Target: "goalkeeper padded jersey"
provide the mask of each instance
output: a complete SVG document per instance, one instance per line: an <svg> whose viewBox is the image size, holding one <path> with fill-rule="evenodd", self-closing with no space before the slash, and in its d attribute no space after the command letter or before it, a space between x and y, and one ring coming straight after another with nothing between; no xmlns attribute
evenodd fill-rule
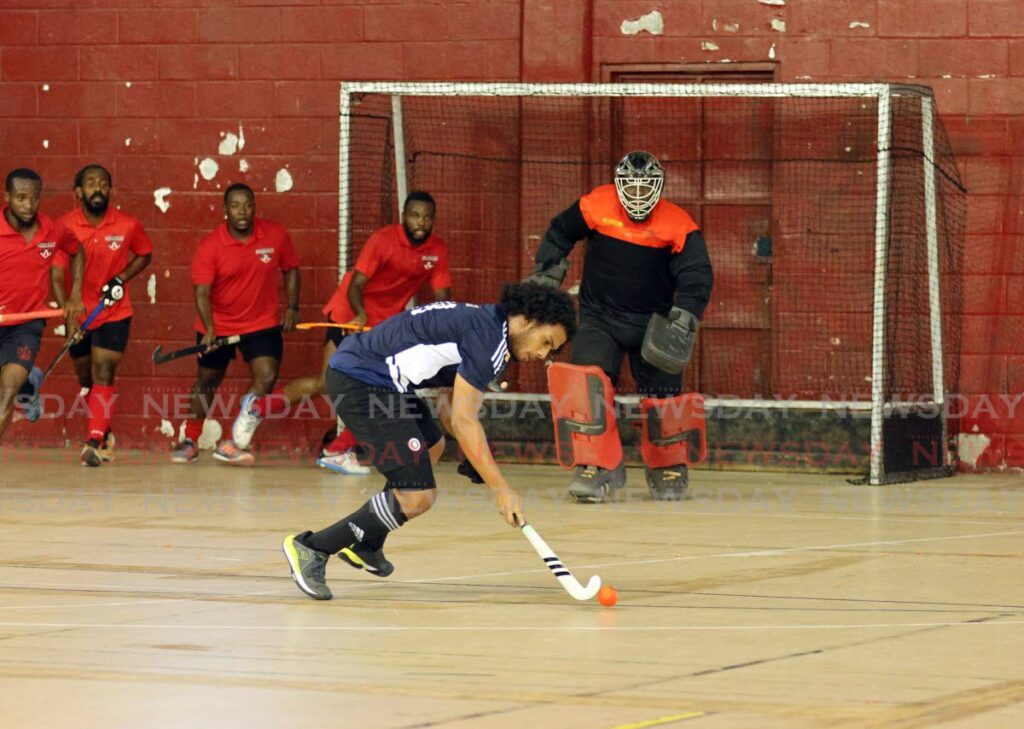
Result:
<svg viewBox="0 0 1024 729"><path fill-rule="evenodd" d="M700 318L709 299L713 276L705 242L697 225L683 209L665 199L660 200L645 221L636 222L629 218L619 201L614 184L607 184L596 188L553 219L537 257L539 263L549 254L544 250L549 241L554 242L558 257L567 255L577 241L586 238L588 242L580 291L581 308L641 326L645 326L652 313L666 314L673 305L680 306Z"/></svg>
<svg viewBox="0 0 1024 729"><path fill-rule="evenodd" d="M508 337L508 322L504 310L496 305L479 305L448 301L436 302L395 315L367 331L344 338L328 364L331 368L361 382L405 393L420 387L452 387L457 373L478 390L485 391L489 383L504 370L511 358Z"/></svg>

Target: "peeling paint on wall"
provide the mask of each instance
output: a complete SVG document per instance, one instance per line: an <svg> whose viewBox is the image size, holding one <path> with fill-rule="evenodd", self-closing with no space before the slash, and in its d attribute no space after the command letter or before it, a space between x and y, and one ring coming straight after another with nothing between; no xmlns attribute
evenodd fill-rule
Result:
<svg viewBox="0 0 1024 729"><path fill-rule="evenodd" d="M662 15L659 11L655 10L647 14L640 17L635 20L625 20L621 22L620 29L621 33L625 35L635 35L643 31L645 31L653 35L662 35L664 31L664 23Z"/></svg>
<svg viewBox="0 0 1024 729"><path fill-rule="evenodd" d="M786 32L786 21L784 20L773 18L771 21L771 30L778 32Z"/></svg>
<svg viewBox="0 0 1024 729"><path fill-rule="evenodd" d="M124 140L124 143L127 148L131 145L132 139L133 138L129 137Z"/></svg>
<svg viewBox="0 0 1024 729"><path fill-rule="evenodd" d="M769 49L768 54L769 59L774 60L776 57L776 48L774 42Z"/></svg>
<svg viewBox="0 0 1024 729"><path fill-rule="evenodd" d="M287 169L283 168L277 171L275 178L275 188L276 192L281 193L291 190L293 186L293 178Z"/></svg>
<svg viewBox="0 0 1024 729"><path fill-rule="evenodd" d="M957 438L958 442L958 451L960 459L972 468L976 467L977 461L989 446L991 441L984 433L960 433ZM974 426L974 431L978 430L977 426Z"/></svg>
<svg viewBox="0 0 1024 729"><path fill-rule="evenodd" d="M167 187L161 187L153 191L154 201L155 205L165 214L172 204L166 199L172 192L171 188Z"/></svg>
<svg viewBox="0 0 1024 729"><path fill-rule="evenodd" d="M45 138L42 142L42 145L44 149L48 149L49 147L49 140Z"/></svg>
<svg viewBox="0 0 1024 729"><path fill-rule="evenodd" d="M237 135L232 132L221 132L221 141L218 148L219 154L227 156L233 155L244 148L245 144L244 130L241 123L238 128L238 133Z"/></svg>
<svg viewBox="0 0 1024 729"><path fill-rule="evenodd" d="M719 46L713 42L707 41L702 41L701 46L702 50L707 51L715 51L719 50Z"/></svg>
<svg viewBox="0 0 1024 729"><path fill-rule="evenodd" d="M51 89L48 83L44 83L42 86L42 90L43 92L47 92Z"/></svg>
<svg viewBox="0 0 1024 729"><path fill-rule="evenodd" d="M173 438L175 434L172 423L166 419L162 419L159 427L157 431L160 434L170 438Z"/></svg>
<svg viewBox="0 0 1024 729"><path fill-rule="evenodd" d="M199 164L199 171L204 180L212 180L216 175L219 169L218 163L210 157L206 157Z"/></svg>
<svg viewBox="0 0 1024 729"><path fill-rule="evenodd" d="M854 21L849 24L849 29L865 28L864 29L870 28L870 24L866 22L858 21Z"/></svg>
<svg viewBox="0 0 1024 729"><path fill-rule="evenodd" d="M245 158L239 160L239 168L240 172L244 173L248 172L249 168L249 164Z"/></svg>
<svg viewBox="0 0 1024 729"><path fill-rule="evenodd" d="M757 1L763 4L773 6L785 6L786 3L785 0L759 0Z"/></svg>
<svg viewBox="0 0 1024 729"><path fill-rule="evenodd" d="M156 304L157 280L155 274L151 273L147 281L146 291L150 304Z"/></svg>

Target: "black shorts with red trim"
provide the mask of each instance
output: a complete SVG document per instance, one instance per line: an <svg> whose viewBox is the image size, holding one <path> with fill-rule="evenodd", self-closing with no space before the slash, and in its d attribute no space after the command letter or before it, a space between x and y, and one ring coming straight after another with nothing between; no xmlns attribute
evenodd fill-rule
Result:
<svg viewBox="0 0 1024 729"><path fill-rule="evenodd" d="M70 347L69 352L72 358L77 358L90 355L92 347L97 347L121 353L125 351L130 334L131 316L121 320L107 322L94 329L87 330L81 340Z"/></svg>
<svg viewBox="0 0 1024 729"><path fill-rule="evenodd" d="M40 349L41 338L45 324L45 320L39 319L8 326L0 326L0 366L11 364L18 364L31 372Z"/></svg>
<svg viewBox="0 0 1024 729"><path fill-rule="evenodd" d="M249 362L256 358L268 356L280 361L282 356L283 348L283 340L281 330L278 326L272 328L245 334L237 344L222 346L212 352L199 356L199 367L217 370L225 370L231 361L236 358L236 350L240 350L245 362ZM200 344L203 338L203 334L196 332L196 343Z"/></svg>

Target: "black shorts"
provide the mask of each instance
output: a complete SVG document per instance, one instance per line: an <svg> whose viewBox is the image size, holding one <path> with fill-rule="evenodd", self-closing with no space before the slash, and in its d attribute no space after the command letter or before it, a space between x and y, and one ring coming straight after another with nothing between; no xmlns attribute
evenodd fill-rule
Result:
<svg viewBox="0 0 1024 729"><path fill-rule="evenodd" d="M72 358L77 358L90 355L92 346L123 353L126 348L130 332L131 317L120 320L108 322L101 325L97 329L88 330L80 341L70 347L69 352Z"/></svg>
<svg viewBox="0 0 1024 729"><path fill-rule="evenodd" d="M350 332L344 329L333 327L327 327L325 330L324 342L325 346L329 342L333 343L336 348L340 346L341 342L344 338Z"/></svg>
<svg viewBox="0 0 1024 729"><path fill-rule="evenodd" d="M279 326L247 334L236 344L222 346L212 352L199 356L199 367L217 370L225 370L236 357L236 349L241 350L244 361L249 362L256 358L268 356L280 361L283 350L283 339ZM196 344L202 343L203 335L196 332Z"/></svg>
<svg viewBox="0 0 1024 729"><path fill-rule="evenodd" d="M429 449L441 441L443 435L427 404L417 396L367 384L329 368L326 377L327 389L337 414L368 453L377 470L386 476L401 474L400 483L389 476L388 486L412 490L421 490L435 487Z"/></svg>
<svg viewBox="0 0 1024 729"><path fill-rule="evenodd" d="M45 320L39 319L8 326L0 326L0 366L11 364L18 364L30 372L40 349L41 338L45 324Z"/></svg>
<svg viewBox="0 0 1024 729"><path fill-rule="evenodd" d="M572 341L571 363L575 365L588 365L601 367L615 385L621 368L623 356L628 355L632 374L641 395L656 397L673 397L682 393L682 375L666 373L644 360L640 354L646 327L614 321L582 311L577 332Z"/></svg>

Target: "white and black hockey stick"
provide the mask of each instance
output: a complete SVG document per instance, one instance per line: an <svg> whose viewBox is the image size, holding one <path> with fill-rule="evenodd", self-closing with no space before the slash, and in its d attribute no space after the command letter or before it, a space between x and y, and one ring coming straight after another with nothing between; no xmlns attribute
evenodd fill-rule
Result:
<svg viewBox="0 0 1024 729"><path fill-rule="evenodd" d="M535 550L567 592L576 600L585 601L594 598L597 594L601 587L601 578L597 575L592 576L585 587L578 581L531 525L526 524L520 529Z"/></svg>

